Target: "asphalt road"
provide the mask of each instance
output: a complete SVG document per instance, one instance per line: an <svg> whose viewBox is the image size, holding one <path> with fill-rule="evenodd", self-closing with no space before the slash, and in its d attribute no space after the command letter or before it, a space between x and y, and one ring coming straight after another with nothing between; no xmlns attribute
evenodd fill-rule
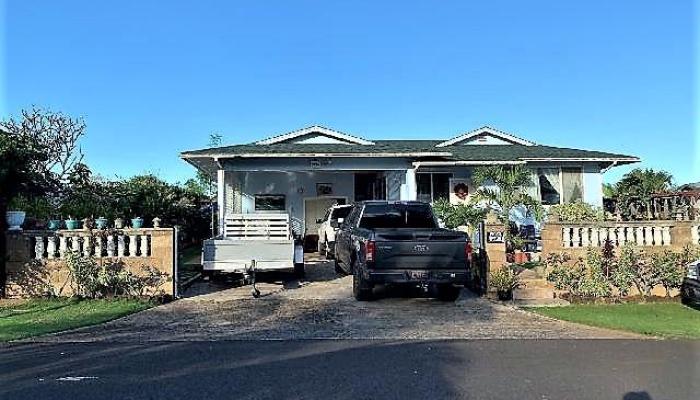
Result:
<svg viewBox="0 0 700 400"><path fill-rule="evenodd" d="M700 399L700 342L674 341L590 340L369 341L361 340L306 340L302 341L244 341L125 343L33 343L0 345L0 399L120 399L421 399L454 398L485 399Z"/></svg>

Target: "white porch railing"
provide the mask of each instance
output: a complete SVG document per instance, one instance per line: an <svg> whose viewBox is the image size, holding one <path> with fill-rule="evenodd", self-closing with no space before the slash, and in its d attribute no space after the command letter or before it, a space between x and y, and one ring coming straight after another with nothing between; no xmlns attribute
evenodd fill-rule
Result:
<svg viewBox="0 0 700 400"><path fill-rule="evenodd" d="M615 246L622 246L628 243L640 246L671 246L671 225L645 224L621 224L612 226L569 226L565 225L561 227L561 232L562 246L566 248L595 247L603 246L608 239Z"/></svg>
<svg viewBox="0 0 700 400"><path fill-rule="evenodd" d="M64 259L71 252L76 252L86 257L151 257L151 231L147 229L128 230L118 231L105 233L101 231L59 231L55 232L45 231L38 231L30 237L33 242L33 251L32 258L39 260Z"/></svg>

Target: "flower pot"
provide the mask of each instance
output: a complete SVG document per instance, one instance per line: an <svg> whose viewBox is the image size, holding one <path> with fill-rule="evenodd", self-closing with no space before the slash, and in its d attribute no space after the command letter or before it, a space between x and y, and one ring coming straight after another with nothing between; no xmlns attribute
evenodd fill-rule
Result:
<svg viewBox="0 0 700 400"><path fill-rule="evenodd" d="M519 252L519 251L515 253L514 254L514 262L520 264L525 263L529 261L529 254L524 252Z"/></svg>
<svg viewBox="0 0 700 400"><path fill-rule="evenodd" d="M67 230L72 230L79 229L80 227L80 221L73 219L69 219L64 221Z"/></svg>
<svg viewBox="0 0 700 400"><path fill-rule="evenodd" d="M499 300L504 301L509 301L513 299L513 294L512 290L498 290L497 292L497 296Z"/></svg>
<svg viewBox="0 0 700 400"><path fill-rule="evenodd" d="M48 221L47 228L50 230L56 230L60 229L62 223L61 220L55 220L53 219Z"/></svg>
<svg viewBox="0 0 700 400"><path fill-rule="evenodd" d="M132 228L137 229L139 229L143 227L143 219L139 217L131 219L131 222Z"/></svg>
<svg viewBox="0 0 700 400"><path fill-rule="evenodd" d="M124 220L121 218L116 218L114 222L114 227L117 229L123 229L124 227Z"/></svg>
<svg viewBox="0 0 700 400"><path fill-rule="evenodd" d="M95 220L96 228L101 230L107 228L108 220L105 218L102 217Z"/></svg>
<svg viewBox="0 0 700 400"><path fill-rule="evenodd" d="M25 211L6 211L6 221L8 225L8 230L13 231L21 230L21 226L24 222L26 215Z"/></svg>
<svg viewBox="0 0 700 400"><path fill-rule="evenodd" d="M94 226L94 221L90 218L86 218L82 220L84 229L89 230L93 228Z"/></svg>

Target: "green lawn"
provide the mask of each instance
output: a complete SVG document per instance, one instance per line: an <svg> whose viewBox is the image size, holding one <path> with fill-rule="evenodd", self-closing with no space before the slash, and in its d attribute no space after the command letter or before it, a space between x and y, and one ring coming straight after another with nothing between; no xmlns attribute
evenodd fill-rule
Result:
<svg viewBox="0 0 700 400"><path fill-rule="evenodd" d="M685 338L700 339L700 311L690 308L679 303L651 303L639 304L630 303L626 304L615 304L595 305L591 304L546 308L532 308L528 310L558 319L594 326L634 332L649 335L671 338Z"/></svg>
<svg viewBox="0 0 700 400"><path fill-rule="evenodd" d="M144 300L124 299L115 300L35 299L20 303L6 302L0 301L0 342L13 340L76 328L101 323L152 307L153 303Z"/></svg>

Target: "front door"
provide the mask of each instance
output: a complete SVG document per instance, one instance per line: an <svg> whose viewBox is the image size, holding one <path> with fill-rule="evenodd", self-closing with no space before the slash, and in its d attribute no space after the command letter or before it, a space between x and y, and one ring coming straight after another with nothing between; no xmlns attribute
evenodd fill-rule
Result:
<svg viewBox="0 0 700 400"><path fill-rule="evenodd" d="M318 198L311 198L305 199L304 221L305 223L305 236L315 242L318 238L318 231L319 225L316 221L324 217L325 214L329 207L336 204L342 205L346 203L345 198L339 197L320 197Z"/></svg>

